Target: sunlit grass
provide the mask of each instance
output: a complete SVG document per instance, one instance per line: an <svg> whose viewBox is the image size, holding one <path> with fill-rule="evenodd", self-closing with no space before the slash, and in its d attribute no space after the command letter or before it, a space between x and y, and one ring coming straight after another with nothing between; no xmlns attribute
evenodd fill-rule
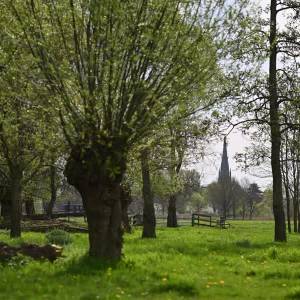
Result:
<svg viewBox="0 0 300 300"><path fill-rule="evenodd" d="M0 267L0 299L285 299L300 299L300 236L293 234L289 237L289 242L285 244L273 243L273 222L234 222L232 228L225 230L211 228L186 226L175 229L159 228L156 240L142 240L140 230L135 230L133 234L125 236L124 255L122 262L114 265L109 265L90 258L85 255L87 250L87 234L72 234L73 243L64 247L64 257L53 264L47 262L25 261L25 265L16 263ZM44 234L32 233L24 233L22 241L44 244L45 240ZM0 232L0 241L9 241L9 237L6 233Z"/></svg>

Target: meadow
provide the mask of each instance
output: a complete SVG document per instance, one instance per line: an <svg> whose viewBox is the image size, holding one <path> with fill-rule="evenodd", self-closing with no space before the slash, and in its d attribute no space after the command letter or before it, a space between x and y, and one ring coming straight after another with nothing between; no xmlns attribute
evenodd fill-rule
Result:
<svg viewBox="0 0 300 300"><path fill-rule="evenodd" d="M64 247L64 256L53 263L45 261L34 261L24 257L20 257L8 263L0 265L0 299L78 299L82 300L103 299L217 299L300 299L300 235L292 234L286 244L273 243L273 223L269 221L235 221L230 229L223 229L185 226L173 229L162 227L157 228L157 239L141 240L141 230L135 229L133 233L125 235L124 257L120 263L111 264L97 261L86 255L88 243L86 234L72 234L72 243ZM45 244L45 234L25 232L22 239L11 241L7 232L0 230L0 241L16 244L23 242Z"/></svg>

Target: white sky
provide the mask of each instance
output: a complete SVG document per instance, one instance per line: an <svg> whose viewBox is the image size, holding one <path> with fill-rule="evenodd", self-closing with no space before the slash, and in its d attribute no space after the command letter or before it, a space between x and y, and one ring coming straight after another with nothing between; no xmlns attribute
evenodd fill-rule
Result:
<svg viewBox="0 0 300 300"><path fill-rule="evenodd" d="M241 181L246 178L250 183L255 182L263 189L270 185L272 181L272 177L263 178L251 175L250 173L246 173L242 171L236 163L234 159L235 154L243 151L245 147L250 145L249 137L245 136L239 131L235 130L227 137L228 147L227 147L230 169L231 167L232 176ZM208 151L217 154L211 157L205 157L204 160L190 166L192 168L194 168L203 174L202 184L206 185L218 179L218 173L221 163L221 159L223 148L223 141L219 141L210 144Z"/></svg>
<svg viewBox="0 0 300 300"><path fill-rule="evenodd" d="M228 150L229 164L232 172L232 176L240 181L246 178L251 182L255 182L263 189L272 183L272 177L264 178L258 177L242 171L235 162L234 158L235 154L239 152L243 152L244 148L250 145L250 141L248 137L244 136L240 131L236 130L229 135L227 139L228 143ZM213 181L217 180L218 175L218 171L220 167L221 163L221 158L223 145L223 141L219 141L211 144L208 146L210 147L209 152L212 152L216 154L213 158L205 157L203 161L202 161L190 166L191 167L196 169L203 174L203 180L202 184L207 185ZM270 4L270 0L250 0L263 7ZM283 14L278 14L278 26L281 27L285 24L285 19Z"/></svg>

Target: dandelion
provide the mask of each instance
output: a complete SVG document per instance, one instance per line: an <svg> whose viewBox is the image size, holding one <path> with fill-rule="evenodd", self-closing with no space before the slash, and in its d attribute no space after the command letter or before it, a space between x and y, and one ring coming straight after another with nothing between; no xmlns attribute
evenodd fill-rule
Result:
<svg viewBox="0 0 300 300"><path fill-rule="evenodd" d="M223 281L225 280L221 280L219 281L221 285L224 285L225 282Z"/></svg>

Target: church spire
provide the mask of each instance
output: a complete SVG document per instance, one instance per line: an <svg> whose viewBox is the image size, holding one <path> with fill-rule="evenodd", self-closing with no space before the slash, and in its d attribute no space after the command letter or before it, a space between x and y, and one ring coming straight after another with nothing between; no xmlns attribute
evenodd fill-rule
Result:
<svg viewBox="0 0 300 300"><path fill-rule="evenodd" d="M231 172L229 168L228 156L227 151L227 144L226 135L224 138L223 147L223 151L222 158L221 167L219 171L219 177L218 181L228 180L231 176Z"/></svg>

